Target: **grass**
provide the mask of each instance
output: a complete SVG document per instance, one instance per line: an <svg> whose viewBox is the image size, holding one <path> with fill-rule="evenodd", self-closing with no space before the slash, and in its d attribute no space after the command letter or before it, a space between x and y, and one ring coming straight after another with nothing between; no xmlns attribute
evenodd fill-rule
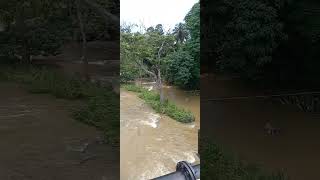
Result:
<svg viewBox="0 0 320 180"><path fill-rule="evenodd" d="M183 109L178 107L174 104L168 100L162 103L160 101L160 96L157 92L151 91L146 90L148 89L131 84L125 84L121 86L121 87L129 91L135 92L138 93L140 98L142 99L153 108L156 112L168 115L170 117L173 119L183 123L188 123L192 122L196 119L195 118L192 113Z"/></svg>
<svg viewBox="0 0 320 180"><path fill-rule="evenodd" d="M279 171L274 173L265 171L262 167L254 164L249 164L236 158L232 153L225 150L216 144L206 138L201 137L200 146L201 162L201 179L204 180L290 180L283 172Z"/></svg>
<svg viewBox="0 0 320 180"><path fill-rule="evenodd" d="M119 144L119 115L120 111L119 96L113 92L111 87L104 87L91 83L83 81L75 76L71 77L66 76L53 69L30 67L14 67L2 66L0 69L0 80L17 82L21 84L31 93L42 93L54 95L55 97L73 100L80 99L84 101L84 106L75 108L77 110L73 110L73 117L77 120L96 127L105 134L105 139L110 143L115 144Z"/></svg>

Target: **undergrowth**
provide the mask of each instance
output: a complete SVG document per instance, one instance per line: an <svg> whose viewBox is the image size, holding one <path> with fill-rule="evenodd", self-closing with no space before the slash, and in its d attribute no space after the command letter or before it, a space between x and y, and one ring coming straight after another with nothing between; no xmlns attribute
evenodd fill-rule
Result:
<svg viewBox="0 0 320 180"><path fill-rule="evenodd" d="M165 100L162 104L160 101L160 97L159 93L152 91L148 91L147 89L131 84L125 84L121 86L121 87L129 91L135 92L138 93L140 98L142 99L153 108L156 112L168 115L170 117L173 119L183 123L189 123L194 121L195 119L192 113L183 109L178 107L174 104L168 100Z"/></svg>

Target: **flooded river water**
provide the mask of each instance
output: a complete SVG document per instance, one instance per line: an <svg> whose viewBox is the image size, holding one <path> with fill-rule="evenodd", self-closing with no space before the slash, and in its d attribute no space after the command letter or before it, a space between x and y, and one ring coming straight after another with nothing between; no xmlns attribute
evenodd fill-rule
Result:
<svg viewBox="0 0 320 180"><path fill-rule="evenodd" d="M175 167L177 162L184 160L194 163L200 162L197 155L198 149L198 131L200 123L200 101L199 96L192 95L173 87L166 86L164 89L166 96L180 106L193 112L196 117L196 122L189 124L182 124L166 116L155 113L154 110L144 103L144 101L137 97L137 94L127 91L121 90L120 97L121 113L120 111L121 141L120 160L121 170L120 175L122 180L145 180L153 178L175 171Z"/></svg>

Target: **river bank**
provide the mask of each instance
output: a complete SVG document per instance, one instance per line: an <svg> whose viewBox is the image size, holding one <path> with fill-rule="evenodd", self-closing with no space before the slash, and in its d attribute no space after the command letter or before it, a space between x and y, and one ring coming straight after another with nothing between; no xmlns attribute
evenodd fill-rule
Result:
<svg viewBox="0 0 320 180"><path fill-rule="evenodd" d="M20 180L24 179L41 180L50 180L54 179L65 180L75 179L84 180L119 179L119 166L117 165L119 161L119 148L108 145L100 142L104 135L101 131L97 131L97 129L74 120L69 110L77 107L78 102L62 99L58 99L51 95L45 94L34 94L27 92L21 84L9 82L0 81L0 135L1 146L0 160L0 179L7 180Z"/></svg>
<svg viewBox="0 0 320 180"><path fill-rule="evenodd" d="M169 99L166 98L164 102L161 102L160 97L158 93L150 90L154 88L149 88L149 90L148 90L142 86L138 86L133 84L126 84L121 86L128 91L131 91L137 93L138 93L139 98L143 99L146 103L150 105L157 113L161 113L167 115L175 120L176 120L183 123L190 123L195 121L195 117L194 116L191 112L176 106L176 105L172 103Z"/></svg>
<svg viewBox="0 0 320 180"><path fill-rule="evenodd" d="M1 66L0 79L4 82L15 82L30 93L37 94L49 94L58 98L71 100L79 102L77 107L72 110L73 118L89 125L94 126L105 134L104 138L106 142L114 144L119 144L119 103L118 95L113 91L111 87L99 85L81 80L78 76L69 76L61 73L58 69L54 69L46 67L41 68L33 66L19 66L13 67Z"/></svg>

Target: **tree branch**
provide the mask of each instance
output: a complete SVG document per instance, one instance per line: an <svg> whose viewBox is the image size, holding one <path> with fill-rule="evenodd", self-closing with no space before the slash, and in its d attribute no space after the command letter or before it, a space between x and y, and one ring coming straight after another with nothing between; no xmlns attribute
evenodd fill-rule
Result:
<svg viewBox="0 0 320 180"><path fill-rule="evenodd" d="M135 61L144 71L152 76L156 79L157 79L157 75L154 73L150 71L146 68L144 67L145 66L138 61Z"/></svg>
<svg viewBox="0 0 320 180"><path fill-rule="evenodd" d="M165 42L162 42L160 49L158 51L158 59L160 59L161 53L162 49L163 51L163 46Z"/></svg>

